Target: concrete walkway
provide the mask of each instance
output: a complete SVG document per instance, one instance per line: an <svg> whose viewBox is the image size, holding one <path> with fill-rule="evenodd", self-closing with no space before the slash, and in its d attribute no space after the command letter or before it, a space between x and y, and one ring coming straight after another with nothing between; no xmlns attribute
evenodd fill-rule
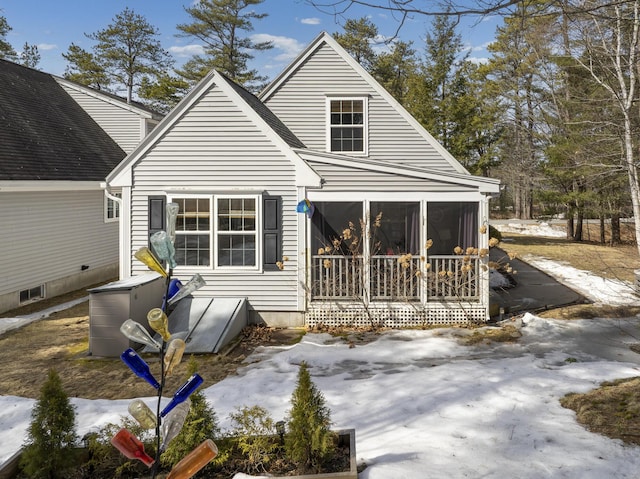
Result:
<svg viewBox="0 0 640 479"><path fill-rule="evenodd" d="M503 308L504 315L510 315L528 312L534 312L568 305L589 302L586 298L572 289L562 284L550 276L525 262L517 259L507 261L517 273L512 276L517 283L514 287L497 290L492 290L491 303L499 306L492 306L492 313ZM491 248L490 258L495 261L505 258L507 254L498 248Z"/></svg>

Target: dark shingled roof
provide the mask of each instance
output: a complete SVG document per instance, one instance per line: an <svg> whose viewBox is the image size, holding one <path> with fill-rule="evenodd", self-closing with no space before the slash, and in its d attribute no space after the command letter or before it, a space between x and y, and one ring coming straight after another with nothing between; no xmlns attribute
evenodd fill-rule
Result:
<svg viewBox="0 0 640 479"><path fill-rule="evenodd" d="M51 75L0 59L0 180L50 180L103 181L107 175L126 155L113 139L70 97Z"/></svg>
<svg viewBox="0 0 640 479"><path fill-rule="evenodd" d="M305 148L305 146L285 124L263 103L254 95L224 75L220 74L261 118L292 148Z"/></svg>

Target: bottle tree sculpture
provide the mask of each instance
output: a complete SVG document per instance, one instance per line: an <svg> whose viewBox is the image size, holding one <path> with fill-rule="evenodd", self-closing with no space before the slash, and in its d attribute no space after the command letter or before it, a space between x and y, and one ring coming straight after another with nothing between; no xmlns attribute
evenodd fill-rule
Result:
<svg viewBox="0 0 640 479"><path fill-rule="evenodd" d="M131 402L128 409L133 418L145 429L155 429L156 449L155 459L145 452L143 443L129 431L123 428L111 439L111 443L126 457L139 460L152 469L152 477L155 478L160 463L159 459L171 440L175 438L181 429L190 406L189 396L202 384L203 378L195 372L185 383L176 390L168 404L161 409L166 376L171 374L176 365L180 363L186 346L184 340L171 337L167 309L205 284L200 275L196 274L184 285L177 279L172 277L175 266L175 227L180 205L170 202L167 206L167 230L154 233L150 240L154 251L144 246L133 255L152 270L160 274L165 279L165 293L161 307L151 309L147 316L149 327L160 336L160 340L154 339L145 327L138 322L128 319L122 324L120 331L129 339L158 351L160 358L160 378L155 378L143 358L132 347L121 353L121 359L137 376L151 384L157 391L157 404L155 413L140 398ZM175 465L167 477L173 479L189 479L217 455L217 447L211 439L207 439ZM167 264L166 270L162 262Z"/></svg>

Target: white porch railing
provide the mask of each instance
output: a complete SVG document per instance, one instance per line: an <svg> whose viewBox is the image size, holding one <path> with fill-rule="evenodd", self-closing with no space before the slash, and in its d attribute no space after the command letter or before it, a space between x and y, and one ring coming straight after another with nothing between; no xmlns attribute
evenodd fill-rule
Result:
<svg viewBox="0 0 640 479"><path fill-rule="evenodd" d="M426 258L427 267L419 257L413 257L394 255L374 255L366 265L361 256L328 255L313 255L311 267L311 284L310 291L312 300L354 300L371 302L378 301L419 301L424 295L427 301L479 301L479 258L475 256L445 255L434 255Z"/></svg>

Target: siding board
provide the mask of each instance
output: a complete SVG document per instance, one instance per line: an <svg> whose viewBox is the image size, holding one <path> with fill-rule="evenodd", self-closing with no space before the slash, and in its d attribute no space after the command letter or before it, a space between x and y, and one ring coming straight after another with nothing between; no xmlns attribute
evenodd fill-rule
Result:
<svg viewBox="0 0 640 479"><path fill-rule="evenodd" d="M125 152L130 153L142 139L141 116L132 111L119 107L108 102L69 87L62 83L62 87Z"/></svg>
<svg viewBox="0 0 640 479"><path fill-rule="evenodd" d="M249 191L265 191L270 195L282 197L283 225L283 255L289 258L283 271L241 272L179 267L174 271L177 278L187 279L196 271L202 275L207 283L198 294L217 296L244 296L257 311L298 311L297 297L298 241L296 235L298 218L296 213L297 195L294 166L277 145L222 92L213 86L147 153L133 168L134 189L132 194L131 217L132 252L147 244L147 196L174 192L178 197L181 192L209 194ZM132 274L143 274L147 268L132 257Z"/></svg>
<svg viewBox="0 0 640 479"><path fill-rule="evenodd" d="M325 103L327 95L369 95L369 158L394 163L428 168L445 172L457 172L446 159L431 145L382 97L375 92L368 83L329 46L324 43L291 75L283 85L267 99L266 104L298 137L308 148L326 151L326 118Z"/></svg>
<svg viewBox="0 0 640 479"><path fill-rule="evenodd" d="M93 268L115 264L118 260L118 222L105 223L102 215L95 213L103 211L104 194L100 191L74 191L72 192L22 193L18 192L0 193L0 224L12 226L2 230L3 256L6 271L11 271L11 276L0 275L0 295L40 285L46 282L67 277L80 272L81 265L85 264Z"/></svg>

